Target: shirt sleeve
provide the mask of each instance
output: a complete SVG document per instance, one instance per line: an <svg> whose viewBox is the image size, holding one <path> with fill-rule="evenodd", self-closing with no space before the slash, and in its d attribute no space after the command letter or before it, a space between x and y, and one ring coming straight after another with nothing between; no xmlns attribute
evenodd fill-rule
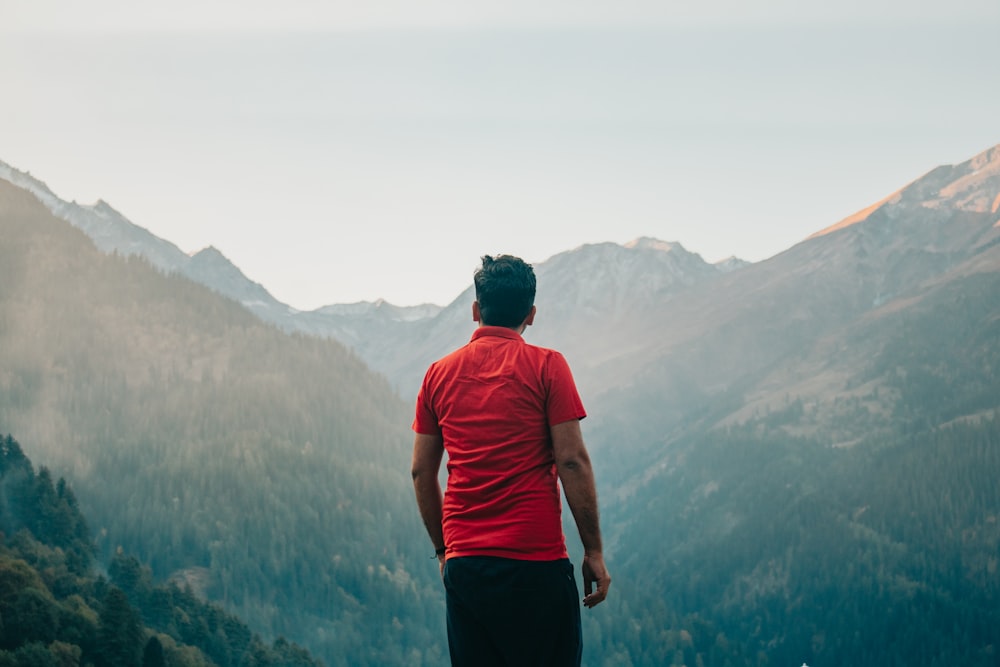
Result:
<svg viewBox="0 0 1000 667"><path fill-rule="evenodd" d="M417 433L427 435L441 435L440 427L435 413L429 404L429 400L430 392L428 388L428 379L430 376L430 369L425 377L417 397L416 404L415 416L411 429Z"/></svg>
<svg viewBox="0 0 1000 667"><path fill-rule="evenodd" d="M561 353L553 351L546 364L546 381L548 392L546 400L546 416L550 426L577 419L582 419L587 417L568 364Z"/></svg>

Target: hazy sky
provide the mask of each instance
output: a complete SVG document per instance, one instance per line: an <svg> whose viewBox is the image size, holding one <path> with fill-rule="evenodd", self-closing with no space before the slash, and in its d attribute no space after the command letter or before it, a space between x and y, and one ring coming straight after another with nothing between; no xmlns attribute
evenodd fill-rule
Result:
<svg viewBox="0 0 1000 667"><path fill-rule="evenodd" d="M449 302L465 287L482 253L513 252L535 262L585 243L651 236L678 242L712 262L731 255L759 261L889 194L939 164L960 162L1000 142L997 36L1000 24L998 1L802 0L649 1L525 0L487 3L455 0L378 2L262 1L0 0L0 159L45 181L60 197L88 204L103 198L134 222L190 252L213 244L278 298L300 308L383 297L394 303Z"/></svg>

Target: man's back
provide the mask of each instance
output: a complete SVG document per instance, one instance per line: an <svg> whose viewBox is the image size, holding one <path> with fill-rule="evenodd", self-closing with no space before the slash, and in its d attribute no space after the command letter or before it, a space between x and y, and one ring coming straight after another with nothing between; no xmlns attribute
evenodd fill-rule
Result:
<svg viewBox="0 0 1000 667"><path fill-rule="evenodd" d="M497 556L527 560L552 560L567 557L560 519L561 504L548 425L586 416L565 360L558 352L526 344L518 333L506 328L485 326L476 330L470 343L431 366L420 391L415 429L420 433L441 434L448 457L449 480L443 506L444 534L449 556Z"/></svg>

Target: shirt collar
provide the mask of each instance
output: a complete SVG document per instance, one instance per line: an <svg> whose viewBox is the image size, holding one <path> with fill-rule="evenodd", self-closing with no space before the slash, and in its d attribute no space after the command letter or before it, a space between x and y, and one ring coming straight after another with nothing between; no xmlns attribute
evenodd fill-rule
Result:
<svg viewBox="0 0 1000 667"><path fill-rule="evenodd" d="M471 338L471 342L483 337L490 336L504 338L524 342L523 338L520 334L513 330L505 327L484 325L475 329Z"/></svg>

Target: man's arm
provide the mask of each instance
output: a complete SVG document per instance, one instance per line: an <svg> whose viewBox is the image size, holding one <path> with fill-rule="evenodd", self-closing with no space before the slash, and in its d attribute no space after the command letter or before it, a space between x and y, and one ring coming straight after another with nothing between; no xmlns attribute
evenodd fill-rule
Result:
<svg viewBox="0 0 1000 667"><path fill-rule="evenodd" d="M445 546L442 529L442 494L438 476L443 455L443 441L440 435L419 434L415 436L411 471L418 508L425 527L436 551L440 551ZM439 566L443 569L445 558L443 553L438 553Z"/></svg>
<svg viewBox="0 0 1000 667"><path fill-rule="evenodd" d="M579 420L575 419L555 425L550 428L557 471L574 518L584 547L584 558L581 569L584 577L584 606L592 607L603 601L607 595L611 578L604 564L595 480L590 459L584 443ZM593 592L593 585L596 581L597 589Z"/></svg>

